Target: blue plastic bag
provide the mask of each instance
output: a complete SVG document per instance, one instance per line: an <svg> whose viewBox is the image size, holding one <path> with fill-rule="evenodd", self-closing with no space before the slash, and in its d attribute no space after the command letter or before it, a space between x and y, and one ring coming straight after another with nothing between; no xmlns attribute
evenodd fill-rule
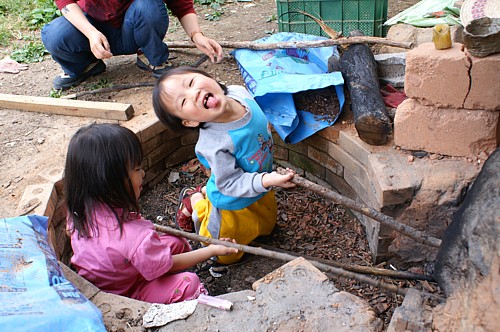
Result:
<svg viewBox="0 0 500 332"><path fill-rule="evenodd" d="M233 55L237 61L246 86L266 115L269 121L283 140L288 143L296 143L308 137L318 131L332 125L340 113L333 119L323 119L303 110L297 110L293 98L293 94L302 91L320 89L334 85L341 111L345 100L343 89L343 78L340 72L328 73L328 58L332 55L339 56L336 47L322 47L320 48L296 49L280 49L260 51L245 49L234 50ZM310 41L327 39L323 37L297 33L283 32L257 40L256 43L272 43L294 41Z"/></svg>
<svg viewBox="0 0 500 332"><path fill-rule="evenodd" d="M31 215L0 219L0 325L3 331L106 331L102 318L102 314L94 304L84 297L78 289L64 277L54 252L47 241L47 228L48 218L44 216Z"/></svg>

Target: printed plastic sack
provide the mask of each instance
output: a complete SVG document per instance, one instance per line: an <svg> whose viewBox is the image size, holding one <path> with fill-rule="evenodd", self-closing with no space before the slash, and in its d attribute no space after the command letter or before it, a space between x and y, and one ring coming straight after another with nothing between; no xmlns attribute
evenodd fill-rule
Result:
<svg viewBox="0 0 500 332"><path fill-rule="evenodd" d="M246 49L233 50L233 54L238 63L242 75L248 89L264 112L269 121L283 140L288 143L296 143L308 137L318 131L332 125L340 114L345 99L343 91L343 78L340 72L328 73L328 58L333 55L338 56L337 47L320 47L322 48L292 49L280 49L257 51ZM332 118L320 117L304 110L297 110L294 103L293 94L298 92L325 88L334 86L339 104L339 112ZM325 40L325 37L289 32L283 32L254 41L258 43L277 43L281 42Z"/></svg>
<svg viewBox="0 0 500 332"><path fill-rule="evenodd" d="M48 218L43 216L32 215L0 219L0 324L2 331L73 331L77 332L90 331L106 331L102 319L102 315L95 305L83 296L75 286L65 279L54 252L47 241L47 228Z"/></svg>
<svg viewBox="0 0 500 332"><path fill-rule="evenodd" d="M455 7L456 0L423 0L401 12L388 20L383 24L386 26L394 25L398 23L403 23L412 25L418 27L432 27L439 24L460 25L460 15L461 17L460 9Z"/></svg>

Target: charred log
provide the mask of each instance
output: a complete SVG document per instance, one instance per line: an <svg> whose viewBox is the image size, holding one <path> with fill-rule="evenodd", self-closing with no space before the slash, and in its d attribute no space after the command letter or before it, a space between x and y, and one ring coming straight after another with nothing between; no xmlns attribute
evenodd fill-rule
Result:
<svg viewBox="0 0 500 332"><path fill-rule="evenodd" d="M376 61L368 45L364 44L353 44L341 53L339 66L350 95L351 106L354 116L355 127L361 140L372 145L382 145L386 143L392 131L392 128L388 112L380 91L379 80L377 73Z"/></svg>

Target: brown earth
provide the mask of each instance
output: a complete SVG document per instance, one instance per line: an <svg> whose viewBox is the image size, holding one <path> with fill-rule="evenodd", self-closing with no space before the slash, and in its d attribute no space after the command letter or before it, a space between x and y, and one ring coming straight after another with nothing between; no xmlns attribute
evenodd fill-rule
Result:
<svg viewBox="0 0 500 332"><path fill-rule="evenodd" d="M68 140L79 127L94 122L110 122L102 119L56 115L0 109L0 217L14 216L25 187L31 184L44 183L39 174L49 168L62 168ZM344 209L312 193L305 195L295 190L277 191L280 213L276 228L272 235L257 241L267 245L304 255L362 265L370 265L370 255L362 226ZM277 15L275 0L256 0L249 2L227 2L223 7L224 12L219 21L203 20L212 10L197 6L201 26L206 35L222 41L249 41L258 39L277 31L277 21L270 18ZM198 267L198 272L213 295L250 288L252 283L284 263L257 257L245 257L241 263L226 267L218 267L210 272L207 265ZM29 64L29 69L18 74L0 74L0 93L35 96L49 96L53 78L60 73L60 68L48 55L43 62ZM135 66L135 55L114 57L106 61L107 69L103 75L90 79L80 86L64 93L68 94L97 89L104 86L145 83L150 86L155 79ZM203 181L202 175L191 176L173 168L181 174L181 179L175 183L169 183L167 179L145 194L141 200L145 215L155 222L164 222L158 216L172 216L175 211L177 195L183 185ZM339 279L334 282L337 287L363 297L374 307L380 316L387 323L395 307L401 303L402 298L353 281ZM115 102L133 104L136 119L151 112L151 86L106 93L86 95L78 99ZM220 64L203 63L200 67L225 84L243 84L239 70L229 51L225 49L225 57ZM171 49L172 62L176 65L192 65L200 59L201 53L194 49ZM388 18L418 2L418 0L389 0ZM187 41L188 37L174 18L165 41ZM405 287L413 285L435 291L435 286L428 283L396 280L384 280ZM414 267L413 271L423 273L422 267ZM2 56L9 54L11 50L5 49Z"/></svg>

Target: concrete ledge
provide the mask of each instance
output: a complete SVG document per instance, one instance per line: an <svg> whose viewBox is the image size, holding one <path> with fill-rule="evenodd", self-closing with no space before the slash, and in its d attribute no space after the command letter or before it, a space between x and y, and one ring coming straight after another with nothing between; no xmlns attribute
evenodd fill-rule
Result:
<svg viewBox="0 0 500 332"><path fill-rule="evenodd" d="M46 216L52 216L56 207L58 199L56 191L53 183L44 183L46 184L31 185L27 186L24 191L21 199L15 212L17 216L22 215L34 214Z"/></svg>
<svg viewBox="0 0 500 332"><path fill-rule="evenodd" d="M199 304L194 313L185 320L174 321L159 329L159 332L188 330L193 331L330 331L382 331L383 325L381 321L366 301L349 293L338 291L328 277L303 258L297 258L270 273L253 284L253 291L248 291L226 294L219 297L233 301L233 310L229 312Z"/></svg>

